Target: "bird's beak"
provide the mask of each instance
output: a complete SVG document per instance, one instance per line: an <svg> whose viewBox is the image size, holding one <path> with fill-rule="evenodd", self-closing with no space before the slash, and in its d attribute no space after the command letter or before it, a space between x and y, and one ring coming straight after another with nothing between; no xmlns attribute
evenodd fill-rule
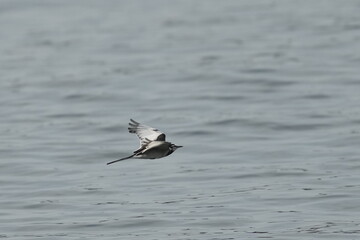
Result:
<svg viewBox="0 0 360 240"><path fill-rule="evenodd" d="M178 148L184 147L182 146L175 146Z"/></svg>

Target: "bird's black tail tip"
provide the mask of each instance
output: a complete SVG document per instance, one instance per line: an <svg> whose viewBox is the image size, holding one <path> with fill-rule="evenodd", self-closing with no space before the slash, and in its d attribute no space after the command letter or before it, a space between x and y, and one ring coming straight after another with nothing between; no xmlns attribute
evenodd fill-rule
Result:
<svg viewBox="0 0 360 240"><path fill-rule="evenodd" d="M118 162L124 160L132 158L132 157L136 155L134 153L133 155L126 157L116 160L109 162L106 164L108 165Z"/></svg>

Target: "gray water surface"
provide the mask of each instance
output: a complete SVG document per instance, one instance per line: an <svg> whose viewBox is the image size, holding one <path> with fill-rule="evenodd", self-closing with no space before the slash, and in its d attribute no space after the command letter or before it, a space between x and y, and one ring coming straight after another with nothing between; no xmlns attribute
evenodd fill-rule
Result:
<svg viewBox="0 0 360 240"><path fill-rule="evenodd" d="M280 239L289 240L312 239L360 239L360 130L360 1L341 1L214 1L149 1L81 0L77 1L3 0L0 4L0 97L1 111L0 238L9 239L227 239ZM130 160L107 166L107 162L126 156L138 147L137 137L126 132L129 117L166 132L168 140L185 147L166 158L155 160Z"/></svg>

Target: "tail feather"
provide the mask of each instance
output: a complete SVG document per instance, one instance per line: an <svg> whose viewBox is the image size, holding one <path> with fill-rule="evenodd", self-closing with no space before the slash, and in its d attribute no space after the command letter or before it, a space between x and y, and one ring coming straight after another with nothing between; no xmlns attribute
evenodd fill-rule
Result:
<svg viewBox="0 0 360 240"><path fill-rule="evenodd" d="M133 154L127 157L122 158L117 160L112 161L107 163L107 165L111 164L124 160L129 159L135 156L137 154Z"/></svg>

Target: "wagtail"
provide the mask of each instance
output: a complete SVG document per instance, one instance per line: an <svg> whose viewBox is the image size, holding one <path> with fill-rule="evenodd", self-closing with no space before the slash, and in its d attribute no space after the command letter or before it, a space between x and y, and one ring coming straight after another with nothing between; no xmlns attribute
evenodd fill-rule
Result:
<svg viewBox="0 0 360 240"><path fill-rule="evenodd" d="M134 151L132 155L116 160L107 163L107 165L120 161L132 158L145 159L155 159L164 157L169 155L173 153L177 149L181 147L166 141L166 135L157 129L141 124L130 118L129 128L128 126L129 133L135 133L138 137L140 141L140 148Z"/></svg>

